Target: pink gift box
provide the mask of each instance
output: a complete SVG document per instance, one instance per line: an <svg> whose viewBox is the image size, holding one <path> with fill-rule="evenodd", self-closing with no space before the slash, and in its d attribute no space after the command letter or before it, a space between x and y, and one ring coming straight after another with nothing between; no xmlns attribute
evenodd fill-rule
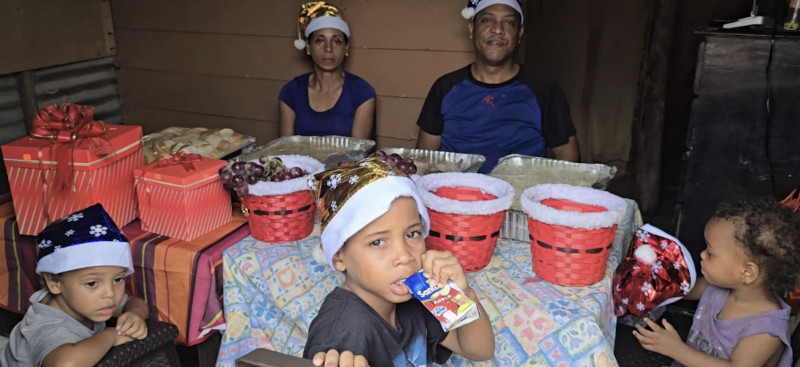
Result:
<svg viewBox="0 0 800 367"><path fill-rule="evenodd" d="M134 173L140 213L141 226L143 230L187 241L190 241L219 227L233 221L231 198L230 193L223 187L217 170L226 164L225 160L214 159L195 155L197 160L190 162L192 168L188 169L182 164L165 164L161 161L156 161L146 166L137 168Z"/></svg>
<svg viewBox="0 0 800 367"><path fill-rule="evenodd" d="M121 227L133 221L136 217L136 203L133 182L133 169L144 164L142 148L142 131L140 126L126 125L105 125L106 131L102 136L110 143L114 153L106 156L95 155L89 148L87 139L76 139L70 160L74 171L71 187L65 190L56 189L54 184L57 163L51 140L27 136L2 146L2 151L19 230L21 235L36 235L50 222L99 202L109 214L117 225Z"/></svg>

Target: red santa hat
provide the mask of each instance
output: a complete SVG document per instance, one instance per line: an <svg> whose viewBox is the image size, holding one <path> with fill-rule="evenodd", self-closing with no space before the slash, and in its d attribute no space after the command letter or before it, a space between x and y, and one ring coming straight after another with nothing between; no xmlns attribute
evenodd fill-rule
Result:
<svg viewBox="0 0 800 367"><path fill-rule="evenodd" d="M637 316L641 316L652 309L672 303L684 297L694 286L697 278L696 271L691 255L686 247L675 238L656 227L646 224L637 230L630 246L627 257L621 262L615 271L612 279L614 307L617 316L621 316L627 313Z"/></svg>

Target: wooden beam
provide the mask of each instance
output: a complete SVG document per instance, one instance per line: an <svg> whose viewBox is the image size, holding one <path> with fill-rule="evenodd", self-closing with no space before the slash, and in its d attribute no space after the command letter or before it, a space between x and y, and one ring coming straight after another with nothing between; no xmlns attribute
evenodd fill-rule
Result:
<svg viewBox="0 0 800 367"><path fill-rule="evenodd" d="M659 197L661 173L661 153L667 81L669 65L669 54L672 43L672 37L677 8L677 0L657 0L654 6L645 43L645 55L641 71L638 109L634 117L632 137L634 152L632 156L639 207L646 214L657 209Z"/></svg>

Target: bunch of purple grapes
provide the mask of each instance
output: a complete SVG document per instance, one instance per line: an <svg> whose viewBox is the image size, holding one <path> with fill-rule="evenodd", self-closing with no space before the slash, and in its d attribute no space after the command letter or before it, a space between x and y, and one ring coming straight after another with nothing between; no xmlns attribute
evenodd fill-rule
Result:
<svg viewBox="0 0 800 367"><path fill-rule="evenodd" d="M411 158L403 157L396 153L388 154L382 150L378 150L371 155L372 157L376 157L387 163L392 166L398 169L405 174L410 176L417 173L417 167Z"/></svg>
<svg viewBox="0 0 800 367"><path fill-rule="evenodd" d="M304 176L309 173L299 167L286 168L281 159L277 157L271 159L265 156L261 156L258 163L254 162L229 161L226 165L220 168L219 173L221 179L224 187L231 189L241 198L248 195L249 191L248 185L253 185L261 181L266 181L277 182Z"/></svg>

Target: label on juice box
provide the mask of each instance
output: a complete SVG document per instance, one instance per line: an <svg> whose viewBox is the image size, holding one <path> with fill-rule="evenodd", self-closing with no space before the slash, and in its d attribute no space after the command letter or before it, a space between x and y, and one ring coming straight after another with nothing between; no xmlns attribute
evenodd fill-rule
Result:
<svg viewBox="0 0 800 367"><path fill-rule="evenodd" d="M445 331L451 330L474 321L480 317L480 312L478 307L454 282L450 281L443 287L431 286L421 270L404 281L409 288L413 296L417 299L440 321L442 326Z"/></svg>

